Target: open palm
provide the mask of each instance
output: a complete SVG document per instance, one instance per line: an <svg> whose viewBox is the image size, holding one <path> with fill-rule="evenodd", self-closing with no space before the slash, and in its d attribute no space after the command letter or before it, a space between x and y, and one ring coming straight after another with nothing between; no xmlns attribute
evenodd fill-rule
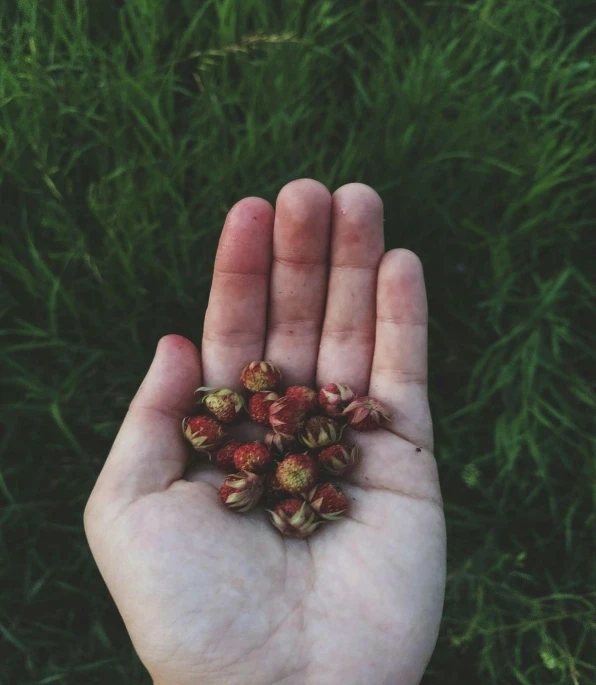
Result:
<svg viewBox="0 0 596 685"><path fill-rule="evenodd" d="M246 197L229 212L220 241L200 356L192 342L174 335L161 339L152 365L133 402L86 508L85 526L93 554L124 619L138 653L157 685L212 685L399 685L419 682L434 645L442 609L444 587L445 535L426 389L426 303L422 271L418 258L404 249L383 254L383 205L374 191L358 183L342 187L332 197L320 183L306 179L288 184L279 194L275 210L264 200ZM224 477L207 466L189 467L189 451L181 436L180 419L192 409L194 389L200 385L237 388L240 370L248 361L270 359L283 370L285 384L321 385L334 381L348 384L359 394L370 393L393 409L394 418L388 429L349 437L360 444L363 459L344 486L351 501L351 516L306 540L284 539L273 529L262 510L241 516L223 508L216 491Z"/></svg>

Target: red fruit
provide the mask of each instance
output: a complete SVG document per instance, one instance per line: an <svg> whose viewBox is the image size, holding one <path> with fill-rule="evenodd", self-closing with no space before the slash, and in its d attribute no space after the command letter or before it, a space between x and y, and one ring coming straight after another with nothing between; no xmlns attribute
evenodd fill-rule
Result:
<svg viewBox="0 0 596 685"><path fill-rule="evenodd" d="M282 376L280 370L271 363L264 361L256 361L248 364L243 370L240 379L243 386L251 392L256 392L268 390L274 390L281 382Z"/></svg>
<svg viewBox="0 0 596 685"><path fill-rule="evenodd" d="M222 470L226 472L231 472L236 469L234 461L234 453L242 444L241 442L232 440L218 450L215 456L216 465Z"/></svg>
<svg viewBox="0 0 596 685"><path fill-rule="evenodd" d="M254 394L250 399L248 403L248 412L253 421L262 425L269 426L269 412L271 404L276 401L279 397L278 393L270 391L261 391Z"/></svg>
<svg viewBox="0 0 596 685"><path fill-rule="evenodd" d="M268 447L280 454L286 454L295 446L296 442L295 438L292 436L287 437L272 430L266 433L264 440Z"/></svg>
<svg viewBox="0 0 596 685"><path fill-rule="evenodd" d="M341 476L355 464L358 458L358 448L355 446L350 446L340 443L322 449L318 456L318 462L322 469L335 476Z"/></svg>
<svg viewBox="0 0 596 685"><path fill-rule="evenodd" d="M293 498L282 501L271 511L269 511L273 525L285 536L296 538L305 538L313 534L321 523L312 509L305 501Z"/></svg>
<svg viewBox="0 0 596 685"><path fill-rule="evenodd" d="M345 494L338 485L330 483L323 483L318 485L309 492L308 497L308 501L315 512L324 519L329 520L338 520L344 517L348 510L349 506L348 500Z"/></svg>
<svg viewBox="0 0 596 685"><path fill-rule="evenodd" d="M279 483L284 490L291 494L295 494L306 493L315 485L317 476L317 466L314 460L310 456L303 454L291 454L281 461L278 466L276 473Z"/></svg>
<svg viewBox="0 0 596 685"><path fill-rule="evenodd" d="M325 414L334 418L338 418L342 416L344 409L357 397L349 386L335 383L326 384L319 392L318 399L322 409Z"/></svg>
<svg viewBox="0 0 596 685"><path fill-rule="evenodd" d="M282 397L271 404L269 414L269 418L270 424L275 432L287 438L293 436L300 428L304 419L305 413L299 402L295 399L288 397Z"/></svg>
<svg viewBox="0 0 596 685"><path fill-rule="evenodd" d="M312 449L319 448L323 448L335 444L340 440L341 434L341 425L335 420L326 416L316 416L307 420L299 434L300 441L307 447Z"/></svg>
<svg viewBox="0 0 596 685"><path fill-rule="evenodd" d="M229 389L224 389L214 390L210 388L201 387L194 394L201 398L200 403L204 405L208 412L223 423L231 423L239 417L244 407L244 401L241 395L234 391Z"/></svg>
<svg viewBox="0 0 596 685"><path fill-rule="evenodd" d="M182 423L183 434L196 451L208 451L216 448L222 443L226 435L224 427L217 420L204 416L185 417Z"/></svg>
<svg viewBox="0 0 596 685"><path fill-rule="evenodd" d="M266 504L270 506L274 506L284 499L288 498L288 493L281 487L276 474L269 474L264 477L264 499Z"/></svg>
<svg viewBox="0 0 596 685"><path fill-rule="evenodd" d="M256 506L261 498L263 493L263 478L253 473L245 472L233 474L226 478L219 491L220 498L227 507L242 512L247 512Z"/></svg>
<svg viewBox="0 0 596 685"><path fill-rule="evenodd" d="M260 442L251 442L240 445L234 453L234 462L235 466L238 470L259 473L265 470L272 460L270 451L266 445Z"/></svg>
<svg viewBox="0 0 596 685"><path fill-rule="evenodd" d="M365 396L358 398L349 404L344 411L344 415L347 417L350 427L360 432L371 431L379 428L383 420L387 421L391 419L391 412L379 401L371 397Z"/></svg>
<svg viewBox="0 0 596 685"><path fill-rule="evenodd" d="M318 409L318 396L316 391L306 386L291 386L286 389L285 395L298 401L304 412L308 414L316 412Z"/></svg>

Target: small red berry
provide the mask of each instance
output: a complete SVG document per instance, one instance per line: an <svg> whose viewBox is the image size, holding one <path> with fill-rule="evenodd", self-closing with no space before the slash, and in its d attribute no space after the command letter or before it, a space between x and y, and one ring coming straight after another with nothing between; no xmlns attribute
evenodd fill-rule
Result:
<svg viewBox="0 0 596 685"><path fill-rule="evenodd" d="M312 449L319 448L323 448L336 443L341 439L341 425L335 420L326 416L314 416L307 420L300 432L299 437L300 441L307 447Z"/></svg>
<svg viewBox="0 0 596 685"><path fill-rule="evenodd" d="M208 412L223 423L231 423L238 419L244 407L244 401L241 395L234 391L229 389L222 389L216 390L209 388L202 387L195 391L195 395L200 398L200 403L205 406Z"/></svg>
<svg viewBox="0 0 596 685"><path fill-rule="evenodd" d="M271 404L276 401L279 397L278 393L270 391L261 391L256 393L249 399L248 406L248 412L252 420L261 425L269 426L269 412Z"/></svg>
<svg viewBox="0 0 596 685"><path fill-rule="evenodd" d="M348 500L344 492L337 485L329 483L323 483L316 486L308 493L308 500L313 510L326 520L338 520L344 517L349 507Z"/></svg>
<svg viewBox="0 0 596 685"><path fill-rule="evenodd" d="M256 392L268 390L274 390L281 382L282 376L280 370L270 362L262 361L255 361L248 364L243 370L240 379L243 386L248 390L252 392Z"/></svg>
<svg viewBox="0 0 596 685"><path fill-rule="evenodd" d="M356 396L350 387L342 384L331 383L326 385L319 391L318 399L322 409L325 414L334 418L339 418L348 404L354 400Z"/></svg>
<svg viewBox="0 0 596 685"><path fill-rule="evenodd" d="M219 491L220 498L227 507L242 512L247 512L256 506L261 498L263 493L263 478L253 473L245 472L229 475L224 481Z"/></svg>
<svg viewBox="0 0 596 685"><path fill-rule="evenodd" d="M318 462L322 469L335 476L340 476L354 466L358 458L358 448L355 446L349 446L345 444L339 443L330 446L322 450L318 456Z"/></svg>
<svg viewBox="0 0 596 685"><path fill-rule="evenodd" d="M288 397L282 397L271 404L269 414L269 421L274 431L285 437L292 437L300 428L304 419L305 413L300 403L295 399Z"/></svg>
<svg viewBox="0 0 596 685"><path fill-rule="evenodd" d="M282 501L271 511L269 511L273 525L285 536L296 538L305 538L313 534L321 523L312 509L305 501L293 498Z"/></svg>
<svg viewBox="0 0 596 685"><path fill-rule="evenodd" d="M317 466L314 460L309 456L305 454L291 454L281 461L278 466L276 473L279 483L284 490L291 494L295 494L306 493L315 485L317 476Z"/></svg>
<svg viewBox="0 0 596 685"><path fill-rule="evenodd" d="M185 417L182 423L183 434L196 451L208 451L216 448L222 443L226 435L224 427L219 422L212 418L204 416Z"/></svg>
<svg viewBox="0 0 596 685"><path fill-rule="evenodd" d="M239 446L234 454L234 462L235 466L238 470L259 473L263 472L272 461L270 450L266 445L260 442L250 442Z"/></svg>
<svg viewBox="0 0 596 685"><path fill-rule="evenodd" d="M272 430L266 433L264 440L267 445L270 449L274 450L279 454L287 454L296 444L296 439L292 436L285 436Z"/></svg>
<svg viewBox="0 0 596 685"><path fill-rule="evenodd" d="M285 393L285 396L297 400L305 413L310 414L316 412L318 409L318 394L315 390L306 386L301 386L297 385L288 387Z"/></svg>
<svg viewBox="0 0 596 685"><path fill-rule="evenodd" d="M350 427L360 432L371 431L379 428L383 420L388 422L391 418L391 412L379 401L372 397L364 396L356 399L348 405L344 411L344 415L347 417Z"/></svg>
<svg viewBox="0 0 596 685"><path fill-rule="evenodd" d="M234 459L234 453L242 444L241 442L233 440L227 443L216 452L215 459L216 465L222 470L226 472L231 472L236 470Z"/></svg>

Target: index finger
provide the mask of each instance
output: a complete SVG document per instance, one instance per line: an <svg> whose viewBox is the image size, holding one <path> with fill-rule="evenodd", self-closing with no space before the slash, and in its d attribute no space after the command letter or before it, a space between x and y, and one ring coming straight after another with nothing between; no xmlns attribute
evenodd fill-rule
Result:
<svg viewBox="0 0 596 685"><path fill-rule="evenodd" d="M228 214L220 240L215 263L213 281L205 321L202 346L204 385L211 386L238 388L241 369L246 363L262 358L265 342L269 277L271 261L274 211L270 204L263 199L252 197L238 202Z"/></svg>

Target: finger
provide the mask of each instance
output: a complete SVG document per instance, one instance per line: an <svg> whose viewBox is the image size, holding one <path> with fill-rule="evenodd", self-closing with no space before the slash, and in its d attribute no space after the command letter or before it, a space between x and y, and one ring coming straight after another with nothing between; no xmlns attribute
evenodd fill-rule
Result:
<svg viewBox="0 0 596 685"><path fill-rule="evenodd" d="M332 220L330 270L326 309L319 353L317 373L319 386L332 382L341 382L349 385L359 394L365 394L368 388L375 336L375 326L377 271L384 249L383 226L383 204L377 193L368 186L355 183L344 186L336 191L332 198Z"/></svg>
<svg viewBox="0 0 596 685"><path fill-rule="evenodd" d="M215 263L212 287L205 319L202 347L204 381L207 386L238 388L241 368L250 361L262 359L265 341L267 307L274 213L270 204L264 200L250 197L238 202L228 214L220 240Z"/></svg>
<svg viewBox="0 0 596 685"><path fill-rule="evenodd" d="M422 266L417 256L408 250L398 249L386 254L381 263L378 276L376 337L371 376L370 394L387 404L393 412L391 428L396 434L432 450L432 425L427 396L427 304Z"/></svg>
<svg viewBox="0 0 596 685"><path fill-rule="evenodd" d="M312 383L315 377L316 363L326 296L331 199L328 191L322 184L310 179L302 179L288 184L280 192L277 200L273 244L273 260L270 289L270 309L265 359L271 360L283 369L285 383Z"/></svg>
<svg viewBox="0 0 596 685"><path fill-rule="evenodd" d="M131 501L146 494L163 490L184 474L189 451L182 435L181 424L183 418L191 411L194 404L193 390L201 384L201 371L199 354L195 346L185 338L175 335L169 335L160 340L151 366L136 395L133 400L96 485L96 489Z"/></svg>

